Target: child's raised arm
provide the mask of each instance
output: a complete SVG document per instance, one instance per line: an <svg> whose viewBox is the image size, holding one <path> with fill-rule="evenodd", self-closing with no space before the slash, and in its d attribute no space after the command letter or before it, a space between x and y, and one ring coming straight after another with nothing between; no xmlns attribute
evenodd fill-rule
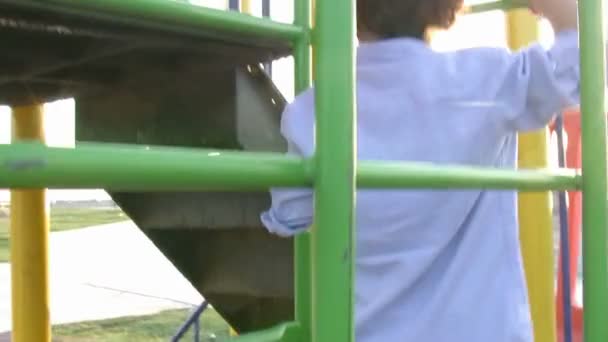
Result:
<svg viewBox="0 0 608 342"><path fill-rule="evenodd" d="M552 119L554 115L568 107L578 105L580 98L580 78L578 36L577 29L577 0L529 0L530 7L533 12L546 18L552 26L555 33L555 41L553 47L547 51L538 44L514 53L503 54L495 68L503 81L496 94L496 101L502 104L506 115L507 129L520 131L540 129L546 125Z"/></svg>
<svg viewBox="0 0 608 342"><path fill-rule="evenodd" d="M540 129L548 124L556 114L570 107L580 104L580 74L579 61L578 34L576 30L570 30L557 33L553 47L547 51L537 43L530 47L513 53L502 53L494 69L497 76L501 81L495 94L495 101L501 105L507 130L523 131Z"/></svg>

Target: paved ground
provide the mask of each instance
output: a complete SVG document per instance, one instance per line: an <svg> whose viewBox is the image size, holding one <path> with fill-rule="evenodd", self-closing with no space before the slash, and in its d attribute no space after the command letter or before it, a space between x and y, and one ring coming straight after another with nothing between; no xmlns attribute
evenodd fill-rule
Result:
<svg viewBox="0 0 608 342"><path fill-rule="evenodd" d="M65 232L52 233L50 242L51 284L51 319L53 324L65 323L153 313L167 309L190 307L201 302L202 298L189 283L140 231L135 225L129 222L124 222ZM10 330L11 325L10 312L10 264L0 263L0 333Z"/></svg>

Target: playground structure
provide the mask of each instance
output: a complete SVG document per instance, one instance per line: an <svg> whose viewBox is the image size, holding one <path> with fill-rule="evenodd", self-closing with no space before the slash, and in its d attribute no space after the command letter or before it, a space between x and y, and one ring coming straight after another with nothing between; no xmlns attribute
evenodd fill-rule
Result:
<svg viewBox="0 0 608 342"><path fill-rule="evenodd" d="M105 188L126 213L239 333L243 341L353 341L353 247L352 214L355 187L520 189L537 193L521 193L520 206L522 245L537 341L555 341L563 312L556 310L554 291L553 252L549 190L582 190L585 342L608 342L608 327L602 318L608 306L606 132L604 109L604 40L602 30L602 3L598 0L580 1L582 96L582 175L571 170L547 171L488 170L459 166L444 168L413 163L356 162L353 157L354 93L354 0L317 0L314 27L312 31L310 1L296 0L294 25L282 24L240 13L208 9L168 0L0 0L0 39L8 52L1 57L0 102L13 106L15 144L0 148L0 187L14 188L12 198L13 342L49 341L47 244L48 222L43 188ZM314 68L317 99L317 152L313 161L282 157L285 147L277 126L285 102L260 64L291 54L295 57L296 90L308 88ZM265 190L271 186L314 186L316 190L315 229L292 242L267 235L259 223L258 214L269 205ZM33 141L42 139L42 102L64 97L76 97L78 142L75 149L49 148ZM508 9L508 43L515 49L536 38L536 21L517 0L473 5L472 10ZM522 135L520 142L520 169L547 168L547 131ZM310 44L316 53L313 65Z"/></svg>

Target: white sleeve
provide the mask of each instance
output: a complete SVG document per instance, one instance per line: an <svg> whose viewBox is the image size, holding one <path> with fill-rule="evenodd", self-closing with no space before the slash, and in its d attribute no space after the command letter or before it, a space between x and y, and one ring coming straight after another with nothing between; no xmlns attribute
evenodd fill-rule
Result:
<svg viewBox="0 0 608 342"><path fill-rule="evenodd" d="M508 130L526 131L539 129L547 125L559 111L579 104L580 98L580 80L578 34L575 30L556 34L554 45L547 51L538 44L514 53L504 54L498 77L502 78L502 82L496 92L496 101L501 104L505 115L505 124Z"/></svg>
<svg viewBox="0 0 608 342"><path fill-rule="evenodd" d="M312 225L313 219L313 192L309 189L271 189L272 206L269 210L261 214L261 220L268 231L274 234L285 237L292 236L307 230Z"/></svg>
<svg viewBox="0 0 608 342"><path fill-rule="evenodd" d="M270 190L271 200L271 208L261 214L261 221L268 231L274 234L284 237L289 237L305 231L313 224L313 190L305 188L274 188ZM312 152L306 132L311 123L295 122L293 116L314 115L311 113L300 113L296 114L294 107L299 107L292 104L286 110L282 117L281 133L288 142L288 154L301 157L305 157Z"/></svg>

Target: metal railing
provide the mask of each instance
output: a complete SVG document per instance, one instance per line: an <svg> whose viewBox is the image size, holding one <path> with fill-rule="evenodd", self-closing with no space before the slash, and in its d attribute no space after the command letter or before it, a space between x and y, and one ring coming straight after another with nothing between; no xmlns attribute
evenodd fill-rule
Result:
<svg viewBox="0 0 608 342"><path fill-rule="evenodd" d="M195 308L195 309L186 320L179 328L176 333L171 339L171 342L179 342L184 337L188 330L193 329L193 342L200 342L200 317L204 312L208 308L209 304L206 300L202 304Z"/></svg>

